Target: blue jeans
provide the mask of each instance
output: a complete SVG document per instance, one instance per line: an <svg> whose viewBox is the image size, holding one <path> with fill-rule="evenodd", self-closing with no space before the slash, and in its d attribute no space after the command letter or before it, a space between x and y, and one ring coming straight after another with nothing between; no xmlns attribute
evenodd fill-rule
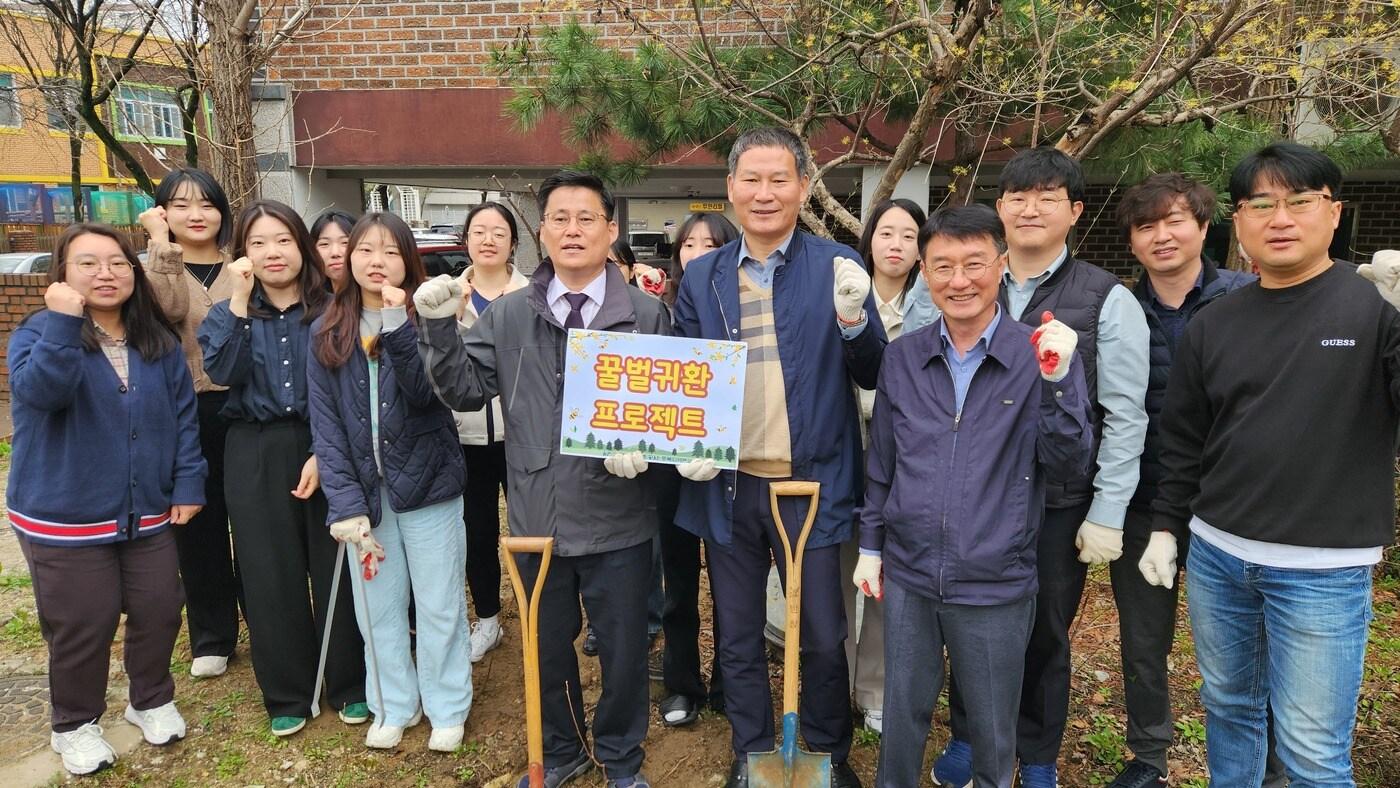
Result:
<svg viewBox="0 0 1400 788"><path fill-rule="evenodd" d="M1353 786L1351 750L1371 608L1371 567L1312 570L1283 569L1247 563L1198 538L1193 540L1187 563L1187 592L1198 665L1203 678L1201 697L1207 712L1207 759L1213 786L1259 786L1264 774L1267 745L1267 709L1272 705L1278 753L1293 788L1320 786Z"/></svg>
<svg viewBox="0 0 1400 788"><path fill-rule="evenodd" d="M463 499L459 497L407 513L393 512L386 494L382 496L381 522L372 532L387 554L375 579L364 582L385 709L380 709L372 674L367 676L366 697L376 719L388 725L405 726L420 705L434 727L449 727L465 723L472 701L471 665L465 584L466 535L462 525ZM416 602L417 667L411 654L408 616L410 585ZM368 642L364 615L357 601L357 621ZM365 658L368 669L373 671L367 642Z"/></svg>

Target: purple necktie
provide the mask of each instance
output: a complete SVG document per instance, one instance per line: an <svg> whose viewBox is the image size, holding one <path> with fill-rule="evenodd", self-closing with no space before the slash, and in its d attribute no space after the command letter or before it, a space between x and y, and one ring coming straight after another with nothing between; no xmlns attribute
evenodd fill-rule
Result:
<svg viewBox="0 0 1400 788"><path fill-rule="evenodd" d="M565 293L564 297L568 302L570 306L570 311L564 323L565 330L575 328L582 329L586 326L581 310L583 306L588 300L589 296L584 293Z"/></svg>

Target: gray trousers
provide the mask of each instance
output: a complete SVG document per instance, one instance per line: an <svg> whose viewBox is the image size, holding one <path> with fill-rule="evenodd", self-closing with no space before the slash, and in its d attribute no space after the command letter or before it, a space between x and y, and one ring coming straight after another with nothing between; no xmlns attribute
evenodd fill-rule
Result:
<svg viewBox="0 0 1400 788"><path fill-rule="evenodd" d="M848 630L845 646L848 665L848 674L856 705L862 712L883 710L884 686L884 645L883 602L865 596L860 626L857 633L857 598L864 594L849 584L859 557L858 538L854 538L841 546L841 577L843 583L845 614Z"/></svg>
<svg viewBox="0 0 1400 788"><path fill-rule="evenodd" d="M965 704L977 713L968 715L968 736L972 746L974 785L978 788L1010 788L1016 765L1016 730L1026 648L1034 618L1035 597L1007 604L983 606L948 604L912 593L893 582L884 582L885 702L877 786L903 788L922 784L925 745L943 679L946 649Z"/></svg>

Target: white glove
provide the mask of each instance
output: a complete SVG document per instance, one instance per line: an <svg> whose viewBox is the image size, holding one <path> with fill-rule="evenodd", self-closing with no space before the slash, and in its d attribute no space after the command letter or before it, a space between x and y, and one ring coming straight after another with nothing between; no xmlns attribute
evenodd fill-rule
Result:
<svg viewBox="0 0 1400 788"><path fill-rule="evenodd" d="M1042 378L1051 382L1059 382L1067 375L1078 339L1075 331L1053 317L1053 313L1047 310L1042 315L1042 325L1031 335L1031 342L1035 349L1041 372Z"/></svg>
<svg viewBox="0 0 1400 788"><path fill-rule="evenodd" d="M368 517L361 515L330 524L330 534L336 541L349 544L358 544L360 540L370 536L372 527Z"/></svg>
<svg viewBox="0 0 1400 788"><path fill-rule="evenodd" d="M641 451L633 451L613 454L604 459L604 466L609 473L622 478L631 479L646 471L649 466Z"/></svg>
<svg viewBox="0 0 1400 788"><path fill-rule="evenodd" d="M677 466L677 471L682 477L695 482L706 482L716 477L720 473L713 459L706 458L702 459L693 459Z"/></svg>
<svg viewBox="0 0 1400 788"><path fill-rule="evenodd" d="M442 274L418 286L413 298L417 313L424 318L439 318L456 317L463 294L461 284L449 274Z"/></svg>
<svg viewBox="0 0 1400 788"><path fill-rule="evenodd" d="M1150 535L1149 542L1138 564L1139 571L1150 585L1159 586L1169 589L1173 587L1177 571L1177 541L1173 534L1165 531L1155 531Z"/></svg>
<svg viewBox="0 0 1400 788"><path fill-rule="evenodd" d="M871 287L871 278L865 269L856 261L846 257L835 257L833 261L834 275L834 305L838 318L846 324L856 324L862 320L864 313L863 307Z"/></svg>
<svg viewBox="0 0 1400 788"><path fill-rule="evenodd" d="M1091 564L1109 563L1122 555L1122 530L1097 524L1087 520L1080 525L1075 541L1075 547L1080 550L1078 558L1082 563Z"/></svg>
<svg viewBox="0 0 1400 788"><path fill-rule="evenodd" d="M874 555L863 554L859 556L852 580L853 584L867 596L881 600L883 595L882 580L882 557Z"/></svg>
<svg viewBox="0 0 1400 788"><path fill-rule="evenodd" d="M1400 250L1381 250L1373 255L1371 263L1359 265L1356 270L1358 274L1375 284L1382 297L1393 306L1400 309Z"/></svg>
<svg viewBox="0 0 1400 788"><path fill-rule="evenodd" d="M385 558L385 552L383 548L372 535L372 528L369 518L363 515L332 523L330 527L331 536L339 542L345 543L355 549L357 558L361 565L364 579L371 580L377 575L379 563Z"/></svg>

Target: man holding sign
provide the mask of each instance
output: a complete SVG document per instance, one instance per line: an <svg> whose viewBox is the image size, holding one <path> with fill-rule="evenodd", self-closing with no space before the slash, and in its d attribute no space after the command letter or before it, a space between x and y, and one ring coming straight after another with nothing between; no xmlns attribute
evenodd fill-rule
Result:
<svg viewBox="0 0 1400 788"><path fill-rule="evenodd" d="M540 601L539 638L546 787L560 786L592 769L574 642L581 630L580 596L598 635L603 688L596 710L592 753L604 767L609 788L647 788L640 771L648 713L646 674L646 590L651 586L651 541L656 534L655 505L640 474L648 468L641 452L620 452L601 460L559 454L568 329L575 328L651 334L671 334L669 315L660 301L626 284L617 268L606 264L610 246L618 235L612 196L598 178L566 171L544 180L538 192L542 243L549 256L536 271L529 287L501 296L461 340L455 317L463 294L456 280L442 275L419 287L414 298L420 320L420 353L441 399L455 410L474 411L499 394L505 420L510 532L514 536L552 536L555 550ZM533 555L520 559L526 587L532 586L540 561Z"/></svg>
<svg viewBox="0 0 1400 788"><path fill-rule="evenodd" d="M833 787L860 786L859 779L846 762L852 735L839 546L850 538L861 487L859 412L850 381L874 389L886 340L870 290L870 280L854 249L797 230L798 214L808 195L808 157L802 142L787 129L763 128L741 133L729 155L728 195L743 231L742 238L691 262L676 299L676 332L687 337L747 342L748 348L737 471L719 471L712 459L695 459L678 467L684 478L676 524L706 540L719 634L718 648L734 755L727 788L748 786L746 754L774 749L773 712L763 637L766 582L772 560L782 549L769 503L769 483L785 478L820 482L820 506L805 552L801 600L802 734L810 750L831 753ZM795 503L781 517L792 529L803 521L803 504Z"/></svg>

